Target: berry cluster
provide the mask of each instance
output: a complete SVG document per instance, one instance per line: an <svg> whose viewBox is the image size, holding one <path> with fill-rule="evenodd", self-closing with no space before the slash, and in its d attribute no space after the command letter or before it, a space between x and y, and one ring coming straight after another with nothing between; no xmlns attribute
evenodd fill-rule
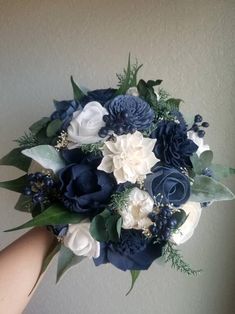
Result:
<svg viewBox="0 0 235 314"><path fill-rule="evenodd" d="M55 186L55 182L48 174L44 174L40 172L36 172L28 175L28 186L24 188L23 194L27 196L32 197L32 200L34 204L42 203L48 200L48 196L51 192L52 190Z"/></svg>
<svg viewBox="0 0 235 314"><path fill-rule="evenodd" d="M194 119L194 123L191 128L191 130L192 130L197 133L198 137L202 138L205 136L205 132L202 128L201 130L200 127L205 128L209 127L209 123L207 122L203 122L203 119L201 115L197 114L198 115L195 115Z"/></svg>
<svg viewBox="0 0 235 314"><path fill-rule="evenodd" d="M166 241L170 238L172 231L176 226L177 225L177 221L176 219L172 217L172 210L167 206L163 206L159 208L159 212L151 212L148 216L149 218L153 223L149 228L150 233L157 238L162 241Z"/></svg>

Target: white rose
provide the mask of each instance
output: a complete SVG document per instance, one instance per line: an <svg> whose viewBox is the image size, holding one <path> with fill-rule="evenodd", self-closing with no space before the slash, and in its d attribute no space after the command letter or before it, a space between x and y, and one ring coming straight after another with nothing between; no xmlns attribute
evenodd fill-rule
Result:
<svg viewBox="0 0 235 314"><path fill-rule="evenodd" d="M199 157L204 151L210 150L210 149L209 145L204 144L204 142L203 138L198 137L197 133L193 131L188 131L187 134L188 138L194 142L198 147L198 149L197 149L196 153Z"/></svg>
<svg viewBox="0 0 235 314"><path fill-rule="evenodd" d="M114 135L115 139L114 141L106 141L102 150L104 156L101 163L97 169L102 170L108 173L113 173L118 183L123 183L127 181L134 183L137 181L145 179L146 175L151 172L151 168L160 160L157 159L152 151L156 142L156 139L145 138L139 131L134 132L136 133L118 136Z"/></svg>
<svg viewBox="0 0 235 314"><path fill-rule="evenodd" d="M89 232L90 224L89 222L82 222L78 224L70 224L66 235L64 238L64 245L70 249L75 255L82 256L86 256L90 258L94 257L95 258L99 257L100 253L100 243L93 238Z"/></svg>
<svg viewBox="0 0 235 314"><path fill-rule="evenodd" d="M172 234L171 239L171 241L175 243L177 245L179 245L185 242L190 239L193 234L195 229L198 225L201 214L201 207L200 203L192 202L187 202L181 207L185 212L188 216L186 220L183 224L176 232Z"/></svg>
<svg viewBox="0 0 235 314"><path fill-rule="evenodd" d="M139 95L139 93L137 87L131 87L127 90L126 95L128 95L138 97Z"/></svg>
<svg viewBox="0 0 235 314"><path fill-rule="evenodd" d="M148 214L153 210L154 201L153 200L147 192L143 191L138 188L133 188L130 193L129 195L128 202L125 208L119 210L119 212L123 219L123 223L122 227L125 229L141 229L148 228L152 223L152 221L148 218Z"/></svg>
<svg viewBox="0 0 235 314"><path fill-rule="evenodd" d="M73 149L82 145L83 144L89 144L97 142L104 139L99 137L98 132L105 124L103 120L103 116L108 114L107 110L98 102L93 101L86 104L83 110L74 112L72 121L71 121L69 126L67 130L68 136L68 140L71 142L68 147L69 149Z"/></svg>

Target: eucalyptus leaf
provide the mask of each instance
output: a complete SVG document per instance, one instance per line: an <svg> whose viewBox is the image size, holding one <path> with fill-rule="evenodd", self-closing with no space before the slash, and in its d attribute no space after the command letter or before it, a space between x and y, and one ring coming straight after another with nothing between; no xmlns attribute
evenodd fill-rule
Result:
<svg viewBox="0 0 235 314"><path fill-rule="evenodd" d="M31 162L31 159L25 156L20 152L22 152L22 148L15 148L2 158L0 160L0 165L14 166L15 167L26 172L27 172Z"/></svg>
<svg viewBox="0 0 235 314"><path fill-rule="evenodd" d="M200 156L200 160L202 165L202 167L204 167L203 171L206 168L210 167L213 159L213 152L211 150L207 150L203 152L202 152Z"/></svg>
<svg viewBox="0 0 235 314"><path fill-rule="evenodd" d="M3 188L10 190L15 192L22 193L24 188L27 183L27 174L16 179L8 181L0 182L0 187Z"/></svg>
<svg viewBox="0 0 235 314"><path fill-rule="evenodd" d="M71 80L72 88L73 88L74 100L79 101L85 96L85 95L75 82L73 78L73 76L71 76Z"/></svg>
<svg viewBox="0 0 235 314"><path fill-rule="evenodd" d="M198 202L202 203L205 202L216 201L231 200L235 198L235 196L232 191L227 188L226 186L210 177L205 176L201 175L199 175L194 178L193 186L192 184L191 190L190 201Z"/></svg>
<svg viewBox="0 0 235 314"><path fill-rule="evenodd" d="M68 223L74 224L78 223L84 219L84 215L79 214L71 212L64 208L64 206L60 204L55 203L48 208L44 211L29 221L15 228L4 231L6 232L13 231L21 229L28 228L36 226L43 226L57 224L70 224Z"/></svg>
<svg viewBox="0 0 235 314"><path fill-rule="evenodd" d="M120 239L122 225L123 223L123 219L121 216L117 221L116 226L118 236Z"/></svg>
<svg viewBox="0 0 235 314"><path fill-rule="evenodd" d="M26 196L22 194L21 194L15 206L15 209L19 211L25 212L29 212L29 214L32 210L34 206L34 204L32 202L32 198L28 196Z"/></svg>
<svg viewBox="0 0 235 314"><path fill-rule="evenodd" d="M235 169L233 168L232 168L218 164L212 164L210 167L211 171L212 169L213 175L214 177L219 180L227 177L231 175L235 174Z"/></svg>
<svg viewBox="0 0 235 314"><path fill-rule="evenodd" d="M81 262L85 257L83 256L78 256L73 253L70 249L62 245L59 254L58 259L57 272L57 276L56 283L60 282L59 281L68 269L69 269Z"/></svg>
<svg viewBox="0 0 235 314"><path fill-rule="evenodd" d="M205 151L200 155L200 157L195 153L190 157L193 167L194 172L199 175L201 175L205 169L211 167L211 163L213 159L213 152L209 150Z"/></svg>
<svg viewBox="0 0 235 314"><path fill-rule="evenodd" d="M93 237L98 241L102 242L103 241L111 241L115 242L119 240L121 229L120 231L121 227L120 215L116 213L113 213L106 209L102 213L95 216L92 221L90 227L90 232Z"/></svg>
<svg viewBox="0 0 235 314"><path fill-rule="evenodd" d="M43 168L50 169L55 173L57 173L61 168L65 167L65 163L61 157L60 157L59 153L53 146L47 145L41 145L28 149L23 150L22 153L26 156L30 157L31 158L41 165Z"/></svg>
<svg viewBox="0 0 235 314"><path fill-rule="evenodd" d="M59 131L61 127L63 122L59 119L54 119L56 120L52 120L48 125L46 131L47 136L50 137L56 136L57 132Z"/></svg>
<svg viewBox="0 0 235 314"><path fill-rule="evenodd" d="M131 272L131 280L132 280L130 289L128 291L126 294L126 296L129 295L129 294L132 290L137 279L140 273L140 270L133 270L129 271Z"/></svg>
<svg viewBox="0 0 235 314"><path fill-rule="evenodd" d="M42 129L46 127L50 120L50 118L46 117L41 118L39 121L38 121L32 124L29 128L29 129L33 134L37 135L38 132L42 130Z"/></svg>

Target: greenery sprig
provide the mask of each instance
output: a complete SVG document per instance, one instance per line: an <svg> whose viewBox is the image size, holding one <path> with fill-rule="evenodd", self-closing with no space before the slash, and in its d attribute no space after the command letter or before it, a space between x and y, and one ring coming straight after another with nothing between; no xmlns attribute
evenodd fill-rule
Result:
<svg viewBox="0 0 235 314"><path fill-rule="evenodd" d="M39 140L36 135L31 132L27 133L25 131L24 135L21 136L17 139L13 141L17 143L18 143L19 146L25 148L30 148L39 145Z"/></svg>
<svg viewBox="0 0 235 314"><path fill-rule="evenodd" d="M102 141L97 143L87 144L82 144L80 148L81 148L82 152L86 153L90 153L97 154L95 155L101 154L101 149L103 145Z"/></svg>
<svg viewBox="0 0 235 314"><path fill-rule="evenodd" d="M173 247L173 244L171 244L168 242L164 248L163 255L165 259L165 262L171 262L171 267L190 276L196 276L201 273L202 270L196 270L192 269L190 265L184 261L182 256L179 251Z"/></svg>
<svg viewBox="0 0 235 314"><path fill-rule="evenodd" d="M111 198L111 201L108 206L110 207L108 208L115 210L120 209L125 207L128 201L129 195L132 189L132 187L129 187L124 190L125 191L114 193Z"/></svg>

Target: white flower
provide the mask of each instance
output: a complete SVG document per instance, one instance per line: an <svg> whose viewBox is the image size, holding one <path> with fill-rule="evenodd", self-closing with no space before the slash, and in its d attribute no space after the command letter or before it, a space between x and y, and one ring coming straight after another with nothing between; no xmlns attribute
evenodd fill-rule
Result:
<svg viewBox="0 0 235 314"><path fill-rule="evenodd" d="M196 152L196 153L199 157L204 151L210 150L210 149L209 145L204 144L204 140L198 136L196 132L192 131L188 131L187 135L189 139L193 141L198 147L197 151Z"/></svg>
<svg viewBox="0 0 235 314"><path fill-rule="evenodd" d="M128 202L125 208L119 210L119 212L123 219L123 223L122 227L125 229L141 229L148 228L152 223L152 221L147 217L150 212L152 212L154 203L153 199L150 196L147 192L143 191L138 188L133 188L130 193L129 196Z"/></svg>
<svg viewBox="0 0 235 314"><path fill-rule="evenodd" d="M68 147L69 149L73 149L82 145L83 144L89 144L97 142L103 139L98 136L99 131L105 124L103 120L103 116L108 114L107 110L98 102L93 101L86 104L82 111L77 111L73 114L73 118L67 130L68 136L68 140L72 142Z"/></svg>
<svg viewBox="0 0 235 314"><path fill-rule="evenodd" d="M114 175L118 183L123 183L127 181L134 183L145 178L147 174L151 172L151 168L160 160L157 159L152 151L156 142L156 139L144 138L142 134L138 131L134 132L136 133L118 136L115 136L115 141L106 141L102 150L104 156L101 163L98 168L98 169L109 173L113 172Z"/></svg>
<svg viewBox="0 0 235 314"><path fill-rule="evenodd" d="M183 224L176 232L172 234L171 239L171 241L175 243L177 245L179 245L185 242L190 239L194 232L194 231L198 224L201 214L201 207L200 203L192 202L187 202L181 207L185 212L188 216L186 220Z"/></svg>
<svg viewBox="0 0 235 314"><path fill-rule="evenodd" d="M127 90L126 95L134 96L138 97L139 95L139 93L137 87L131 87Z"/></svg>
<svg viewBox="0 0 235 314"><path fill-rule="evenodd" d="M91 235L89 231L90 226L90 222L82 222L78 224L70 224L66 235L64 238L64 245L70 249L75 255L82 256L86 256L90 258L94 257L95 258L99 257L100 253L100 243L95 240Z"/></svg>

